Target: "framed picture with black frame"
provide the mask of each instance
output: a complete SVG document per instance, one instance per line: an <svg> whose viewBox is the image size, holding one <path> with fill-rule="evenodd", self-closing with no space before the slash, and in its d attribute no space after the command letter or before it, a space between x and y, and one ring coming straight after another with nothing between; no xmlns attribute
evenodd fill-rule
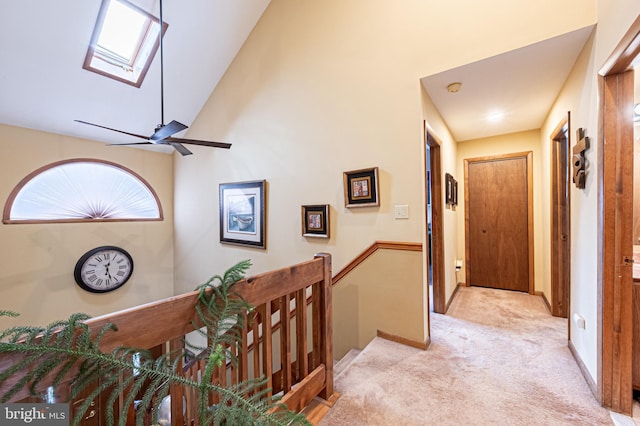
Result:
<svg viewBox="0 0 640 426"><path fill-rule="evenodd" d="M445 204L448 205L453 205L454 193L454 181L455 181L452 175L446 172L445 177Z"/></svg>
<svg viewBox="0 0 640 426"><path fill-rule="evenodd" d="M454 179L453 184L453 189L452 204L453 206L457 206L458 204L458 184L457 180Z"/></svg>
<svg viewBox="0 0 640 426"><path fill-rule="evenodd" d="M378 167L344 172L343 176L345 207L356 207L379 206Z"/></svg>
<svg viewBox="0 0 640 426"><path fill-rule="evenodd" d="M266 180L253 181L219 184L220 242L266 249L266 223L265 219L266 211L265 189L266 185Z"/></svg>
<svg viewBox="0 0 640 426"><path fill-rule="evenodd" d="M329 238L330 223L329 218L329 204L324 204L322 205L303 205L301 210L302 216L302 235L305 237L312 237Z"/></svg>

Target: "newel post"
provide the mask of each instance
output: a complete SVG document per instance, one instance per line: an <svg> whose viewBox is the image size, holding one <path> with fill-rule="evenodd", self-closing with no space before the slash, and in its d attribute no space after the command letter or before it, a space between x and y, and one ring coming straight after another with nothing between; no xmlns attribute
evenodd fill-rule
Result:
<svg viewBox="0 0 640 426"><path fill-rule="evenodd" d="M321 363L325 365L326 376L325 380L326 386L320 394L321 397L326 400L333 395L333 335L332 330L333 326L332 309L332 272L331 255L327 253L318 253L313 258L322 258L324 263L323 272L323 280L320 284L320 344L321 350L320 359Z"/></svg>

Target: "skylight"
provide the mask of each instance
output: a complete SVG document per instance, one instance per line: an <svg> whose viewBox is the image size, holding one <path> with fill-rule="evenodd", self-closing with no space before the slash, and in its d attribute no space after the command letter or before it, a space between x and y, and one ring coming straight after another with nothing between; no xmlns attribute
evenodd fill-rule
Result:
<svg viewBox="0 0 640 426"><path fill-rule="evenodd" d="M83 68L136 87L140 87L159 45L158 37L160 29L159 21L157 18L125 0L103 0L89 48L85 60ZM163 26L165 33L168 26L165 21Z"/></svg>

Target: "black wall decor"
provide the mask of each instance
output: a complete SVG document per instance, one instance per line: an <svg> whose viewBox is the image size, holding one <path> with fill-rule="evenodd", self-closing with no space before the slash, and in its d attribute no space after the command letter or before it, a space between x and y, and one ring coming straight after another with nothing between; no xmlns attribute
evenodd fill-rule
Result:
<svg viewBox="0 0 640 426"><path fill-rule="evenodd" d="M458 185L456 181L451 174L447 173L445 175L445 202L447 205L454 206L458 204Z"/></svg>
<svg viewBox="0 0 640 426"><path fill-rule="evenodd" d="M589 137L585 137L585 131L582 127L577 130L577 141L576 145L573 149L573 155L572 159L573 169L573 181L578 189L584 189L586 185L586 170L585 168L586 164L585 153L590 145Z"/></svg>

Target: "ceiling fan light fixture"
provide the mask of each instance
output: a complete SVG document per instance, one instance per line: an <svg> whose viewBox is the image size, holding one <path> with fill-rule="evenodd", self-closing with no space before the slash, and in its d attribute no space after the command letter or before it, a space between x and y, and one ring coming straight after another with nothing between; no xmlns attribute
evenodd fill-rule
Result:
<svg viewBox="0 0 640 426"><path fill-rule="evenodd" d="M447 91L450 93L456 93L460 91L462 86L462 83L458 82L452 82L454 83L450 83L447 87Z"/></svg>

